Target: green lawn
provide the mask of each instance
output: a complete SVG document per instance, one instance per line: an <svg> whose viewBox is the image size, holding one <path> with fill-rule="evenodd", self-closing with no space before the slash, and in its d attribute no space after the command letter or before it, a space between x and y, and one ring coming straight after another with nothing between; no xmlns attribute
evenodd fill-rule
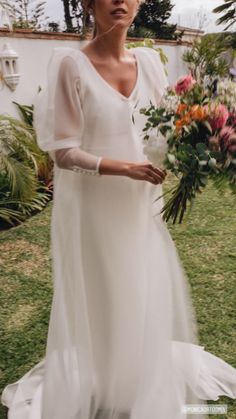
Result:
<svg viewBox="0 0 236 419"><path fill-rule="evenodd" d="M194 304L196 308L198 322L200 342L209 351L222 358L236 367L236 303L236 216L235 205L236 199L229 192L219 193L213 187L208 187L208 191L199 196L190 217L181 225L169 225L170 231L178 249L189 279L192 288ZM52 298L51 265L49 246L51 207L51 202L44 211L30 219L22 225L0 233L0 285L1 289L0 300L1 311L0 322L4 329L1 333L0 354L0 388L16 380L26 372L44 356L50 308ZM213 419L236 419L236 401L222 396L219 400L211 403L228 405L228 415L209 415ZM6 409L0 405L0 419L6 419ZM170 179L165 183L168 187Z"/></svg>

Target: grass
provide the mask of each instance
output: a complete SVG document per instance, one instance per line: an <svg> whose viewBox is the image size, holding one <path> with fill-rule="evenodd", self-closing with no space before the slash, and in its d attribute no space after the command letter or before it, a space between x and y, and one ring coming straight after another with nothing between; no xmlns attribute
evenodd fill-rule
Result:
<svg viewBox="0 0 236 419"><path fill-rule="evenodd" d="M236 298L236 222L235 199L228 190L223 194L218 192L210 185L207 191L198 197L191 214L182 225L173 225L169 222L169 228L182 260L192 288L192 296L196 310L199 332L200 343L208 350L236 367L235 351L236 333L236 309L235 304ZM4 326L0 348L0 385L1 389L8 383L14 382L26 372L44 356L52 295L50 242L51 202L43 211L19 226L0 233L0 279L1 295L0 299L1 311L0 323ZM217 404L228 404L228 415L211 415L211 419L236 419L236 401L226 397L222 397L217 401L208 403ZM0 405L0 419L7 419L7 409ZM171 181L166 180L167 187Z"/></svg>
<svg viewBox="0 0 236 419"><path fill-rule="evenodd" d="M0 233L0 302L1 310L0 323L4 329L1 333L0 358L0 389L6 384L15 381L21 376L44 356L52 295L52 291L49 240L49 229L51 213L51 202L42 212L37 214L21 225ZM0 419L6 419L7 409L0 404Z"/></svg>

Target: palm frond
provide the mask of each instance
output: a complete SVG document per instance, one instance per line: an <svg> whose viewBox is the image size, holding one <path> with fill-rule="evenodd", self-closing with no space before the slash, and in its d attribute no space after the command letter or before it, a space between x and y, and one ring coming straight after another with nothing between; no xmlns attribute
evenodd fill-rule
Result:
<svg viewBox="0 0 236 419"><path fill-rule="evenodd" d="M2 220L13 226L16 223L18 223L24 220L25 218L25 216L19 211L9 208L3 207L2 209L0 206L0 220Z"/></svg>
<svg viewBox="0 0 236 419"><path fill-rule="evenodd" d="M48 179L49 169L49 162L48 155L40 150L37 144L35 132L33 127L24 121L21 121L8 115L0 115L0 215L0 219L13 225L17 222L24 220L34 212L42 210L51 198L50 192L39 177L40 173L43 180Z"/></svg>
<svg viewBox="0 0 236 419"><path fill-rule="evenodd" d="M217 7L213 9L213 13L224 13L222 14L224 15L217 19L216 23L219 25L223 24L228 23L227 27L223 30L225 31L227 30L234 25L235 22L236 24L236 0L224 0L224 3Z"/></svg>
<svg viewBox="0 0 236 419"><path fill-rule="evenodd" d="M10 156L6 156L0 153L0 166L4 172L9 181L9 184L11 195L20 199L24 199L27 197L31 196L31 197L35 196L38 184L35 174L34 170L28 166L21 162Z"/></svg>
<svg viewBox="0 0 236 419"><path fill-rule="evenodd" d="M20 103L13 101L12 101L17 107L19 110L24 122L31 126L33 125L33 105L29 106L30 105L21 105Z"/></svg>

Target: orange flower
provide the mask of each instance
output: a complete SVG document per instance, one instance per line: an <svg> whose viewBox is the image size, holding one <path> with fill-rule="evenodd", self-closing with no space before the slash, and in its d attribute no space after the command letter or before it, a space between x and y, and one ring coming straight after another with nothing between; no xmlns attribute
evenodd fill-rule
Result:
<svg viewBox="0 0 236 419"><path fill-rule="evenodd" d="M182 103L181 102L178 106L176 113L178 115L182 115L187 108L187 105Z"/></svg>
<svg viewBox="0 0 236 419"><path fill-rule="evenodd" d="M187 113L186 113L183 119L184 123L184 125L187 125L191 123L191 116L189 112Z"/></svg>
<svg viewBox="0 0 236 419"><path fill-rule="evenodd" d="M176 120L175 123L176 129L179 130L182 128L183 124L182 125L182 120Z"/></svg>
<svg viewBox="0 0 236 419"><path fill-rule="evenodd" d="M199 105L195 105L191 108L190 112L191 118L194 120L201 120L206 118L207 114L206 109L203 107Z"/></svg>
<svg viewBox="0 0 236 419"><path fill-rule="evenodd" d="M180 119L176 120L175 123L175 124L177 131L181 130L183 126L190 124L191 120L189 113L188 112L185 116Z"/></svg>

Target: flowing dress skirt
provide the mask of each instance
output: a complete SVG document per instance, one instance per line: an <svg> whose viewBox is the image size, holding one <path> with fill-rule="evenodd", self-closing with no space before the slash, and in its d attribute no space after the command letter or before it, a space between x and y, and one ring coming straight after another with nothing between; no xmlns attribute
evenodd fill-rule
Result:
<svg viewBox="0 0 236 419"><path fill-rule="evenodd" d="M152 202L162 191L162 186L118 176L97 177L74 173L67 170L59 170L55 177L55 186L51 228L54 290L45 358L18 381L6 387L2 395L2 403L9 407L9 419L180 419L193 417L186 412L186 404L206 404L205 400L217 400L220 394L236 399L236 369L221 359L206 351L198 343L196 320L191 298L190 288L174 244L166 225L159 214L163 201ZM195 418L204 419L207 415L199 414Z"/></svg>

